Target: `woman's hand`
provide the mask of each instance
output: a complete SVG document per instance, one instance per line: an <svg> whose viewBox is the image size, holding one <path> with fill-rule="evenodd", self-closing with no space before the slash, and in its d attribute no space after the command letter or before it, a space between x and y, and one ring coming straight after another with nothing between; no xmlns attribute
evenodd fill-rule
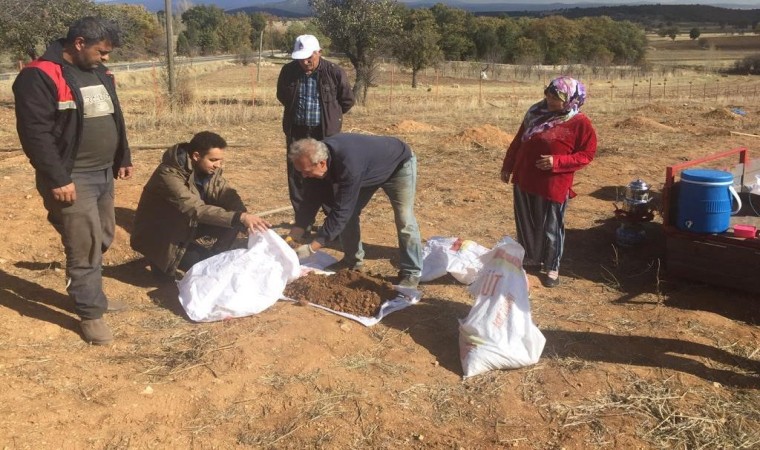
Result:
<svg viewBox="0 0 760 450"><path fill-rule="evenodd" d="M549 171L553 169L553 155L542 155L536 162L534 166L540 170Z"/></svg>
<svg viewBox="0 0 760 450"><path fill-rule="evenodd" d="M509 183L511 175L511 173L507 171L502 171L500 177L502 182L507 183Z"/></svg>

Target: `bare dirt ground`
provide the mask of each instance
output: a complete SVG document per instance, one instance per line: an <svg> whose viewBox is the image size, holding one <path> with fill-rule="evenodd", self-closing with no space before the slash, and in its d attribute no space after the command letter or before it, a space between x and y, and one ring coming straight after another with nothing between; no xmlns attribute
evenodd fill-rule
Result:
<svg viewBox="0 0 760 450"><path fill-rule="evenodd" d="M758 296L669 277L663 264L664 240L659 216L647 226L647 242L633 249L615 246L615 201L629 182L640 177L659 192L668 165L743 145L760 156L760 138L729 133L760 134L758 98L671 99L666 102L630 102L621 94L610 100L604 79L592 81L586 111L599 131L599 148L595 162L575 176L578 195L569 206L562 286L547 290L531 274L533 318L548 340L540 363L525 369L493 372L463 381L459 358L457 320L467 316L472 300L464 287L448 276L422 285L423 300L368 328L315 308L281 301L257 316L206 324L190 323L178 303L176 285L155 280L127 243L140 191L167 146L206 128L222 133L230 142L225 174L253 211L263 212L287 205L284 146L273 89L278 67L266 67L256 85L255 69L225 66L197 74L192 83L198 99L193 107L173 117L153 99L155 78L131 74L118 75L136 166L135 179L116 184L118 239L106 255L104 286L110 298L127 301L130 309L107 317L117 338L110 348L84 344L65 289L62 245L45 216L30 166L18 146L9 84L0 84L0 187L4 194L0 223L4 232L0 247L0 438L1 448L454 448L757 448L760 444L760 300ZM458 236L491 247L504 235L513 235L511 188L498 181L502 156L527 107L541 97L541 80L488 82L422 79L429 89L396 84L390 92L387 75L371 93L369 106L355 108L346 118L344 131L397 135L409 142L419 158L417 213L423 236ZM394 276L397 253L391 207L379 194L364 212L362 224L369 270ZM746 115L734 118L711 112L728 106L744 108ZM288 212L269 217L284 234ZM397 72L396 83L407 83Z"/></svg>

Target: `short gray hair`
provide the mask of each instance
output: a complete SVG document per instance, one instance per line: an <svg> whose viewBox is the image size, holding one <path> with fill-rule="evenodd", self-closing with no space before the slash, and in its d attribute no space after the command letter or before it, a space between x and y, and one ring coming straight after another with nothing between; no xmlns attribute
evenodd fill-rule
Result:
<svg viewBox="0 0 760 450"><path fill-rule="evenodd" d="M322 142L312 138L305 138L293 142L290 147L288 153L288 160L293 161L299 159L304 155L308 155L312 163L316 164L322 161L326 161L329 156L329 151L327 145Z"/></svg>

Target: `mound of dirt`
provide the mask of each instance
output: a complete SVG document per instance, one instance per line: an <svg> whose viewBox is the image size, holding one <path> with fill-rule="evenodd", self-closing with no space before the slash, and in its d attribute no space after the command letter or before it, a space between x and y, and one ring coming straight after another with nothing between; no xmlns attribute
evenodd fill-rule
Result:
<svg viewBox="0 0 760 450"><path fill-rule="evenodd" d="M285 289L285 295L300 302L314 303L333 310L365 317L375 316L381 304L385 301L394 298L398 295L390 283L358 272L343 269L330 276L311 273L292 282Z"/></svg>
<svg viewBox="0 0 760 450"><path fill-rule="evenodd" d="M437 131L440 129L432 125L427 124L418 122L411 120L404 120L387 128L387 131L394 133L409 133L422 132Z"/></svg>
<svg viewBox="0 0 760 450"><path fill-rule="evenodd" d="M734 113L726 108L717 108L713 110L703 114L703 117L711 119L726 120L734 120L742 118L740 115Z"/></svg>
<svg viewBox="0 0 760 450"><path fill-rule="evenodd" d="M615 124L616 128L650 131L656 131L675 132L677 129L660 123L652 119L640 116L634 116Z"/></svg>
<svg viewBox="0 0 760 450"><path fill-rule="evenodd" d="M455 135L454 140L460 143L472 145L482 148L507 148L514 138L514 136L505 132L494 126L486 124L482 126L467 129Z"/></svg>
<svg viewBox="0 0 760 450"><path fill-rule="evenodd" d="M656 113L665 114L671 113L675 110L672 107L665 105L654 103L652 103L636 108L635 111L652 112Z"/></svg>

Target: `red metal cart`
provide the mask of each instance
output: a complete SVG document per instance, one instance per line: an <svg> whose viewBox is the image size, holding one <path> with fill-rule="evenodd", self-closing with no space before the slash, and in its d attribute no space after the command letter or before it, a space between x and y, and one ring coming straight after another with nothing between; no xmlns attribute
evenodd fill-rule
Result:
<svg viewBox="0 0 760 450"><path fill-rule="evenodd" d="M674 224L677 208L679 182L676 178L682 170L692 167L703 166L708 163L738 156L738 164L729 170L734 173L735 185L737 180L741 183L740 187L754 181L754 174L760 172L760 160L750 161L748 149L743 147L717 153L703 158L666 167L666 177L662 195L662 205L663 223L666 239L666 268L668 274L701 282L734 288L746 291L760 293L760 238L737 238L731 229L724 233L708 234L693 233L678 229ZM754 210L760 211L760 196L747 193L741 193L743 202L751 202L731 219L731 224L749 224L760 227L760 219Z"/></svg>

